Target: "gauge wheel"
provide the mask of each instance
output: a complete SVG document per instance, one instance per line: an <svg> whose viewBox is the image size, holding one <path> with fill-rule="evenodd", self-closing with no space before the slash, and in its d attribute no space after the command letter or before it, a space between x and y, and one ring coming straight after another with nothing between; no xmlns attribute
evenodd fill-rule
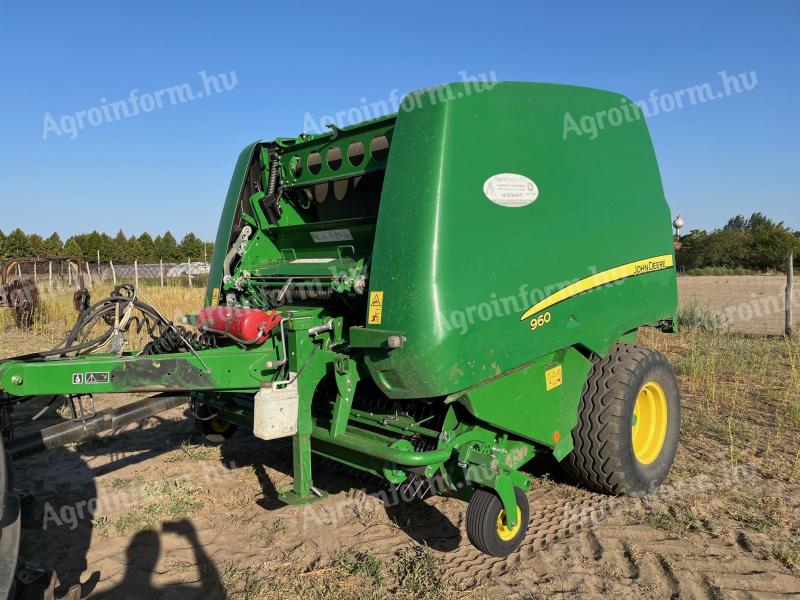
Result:
<svg viewBox="0 0 800 600"><path fill-rule="evenodd" d="M529 504L526 496L520 488L514 488L517 505L517 524L512 527L508 526L505 510L499 496L494 492L479 487L474 493L468 505L466 517L466 526L468 537L475 547L486 554L497 557L505 557L515 551L521 544L526 534L529 518Z"/></svg>
<svg viewBox="0 0 800 600"><path fill-rule="evenodd" d="M229 439L235 433L238 428L236 424L224 420L214 415L211 409L206 405L198 405L196 412L196 422L199 429L203 436L210 442L219 443Z"/></svg>

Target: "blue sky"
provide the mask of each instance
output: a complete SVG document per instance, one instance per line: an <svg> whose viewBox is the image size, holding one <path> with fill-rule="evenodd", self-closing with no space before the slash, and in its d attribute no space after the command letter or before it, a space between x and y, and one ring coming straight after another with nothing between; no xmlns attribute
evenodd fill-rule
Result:
<svg viewBox="0 0 800 600"><path fill-rule="evenodd" d="M674 212L682 212L689 228L716 228L733 214L760 211L800 229L800 151L798 147L798 77L800 2L756 2L732 1L648 3L644 2L405 2L397 3L266 2L14 3L4 1L0 10L0 52L3 82L0 100L0 200L4 209L0 229L67 235L92 230L160 233L170 228L178 237L190 231L212 240L233 165L240 149L252 140L299 134L309 113L314 119L368 102L388 100L392 89L402 92L459 79L459 73L494 75L499 79L570 83L619 91L634 100L646 100L655 88L657 97L703 83L722 91L719 73L756 75L757 84L749 91L655 115L649 121L667 195ZM61 118L130 98L130 93L147 94L188 83L195 92L204 90L199 72L228 75L232 88L191 101L170 104L162 94L162 108L94 126L88 123L73 136Z"/></svg>

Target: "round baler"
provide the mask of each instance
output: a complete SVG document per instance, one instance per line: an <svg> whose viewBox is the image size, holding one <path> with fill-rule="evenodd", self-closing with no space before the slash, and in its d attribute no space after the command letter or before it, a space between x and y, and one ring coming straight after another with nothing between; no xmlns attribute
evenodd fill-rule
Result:
<svg viewBox="0 0 800 600"><path fill-rule="evenodd" d="M661 354L637 344L637 331L647 325L673 331L678 294L669 213L647 127L637 106L618 94L580 87L527 83L451 84L408 94L396 114L319 134L253 142L239 156L222 213L203 311L185 320L200 330L190 336L162 322L146 352L72 353L69 361L52 354L0 363L0 388L12 396L164 391L189 393L203 431L222 440L242 426L261 439L292 437L294 483L279 496L294 505L324 500L325 492L314 485L311 458L315 454L389 481L397 499L434 492L467 500L466 533L480 550L499 557L515 551L525 535L533 480L524 468L541 456L553 455L585 487L611 494L643 495L657 488L669 472L678 440L680 409L675 374ZM590 132L577 123L603 123Z"/></svg>

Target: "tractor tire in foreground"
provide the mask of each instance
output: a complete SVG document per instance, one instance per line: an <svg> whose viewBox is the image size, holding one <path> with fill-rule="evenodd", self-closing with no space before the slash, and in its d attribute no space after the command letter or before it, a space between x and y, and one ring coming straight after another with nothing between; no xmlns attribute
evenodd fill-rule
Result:
<svg viewBox="0 0 800 600"><path fill-rule="evenodd" d="M680 430L680 399L676 375L664 356L653 350L635 345L617 344L605 358L596 361L588 377L580 402L578 423L573 432L574 449L564 461L566 468L580 484L593 491L617 495L643 496L655 490L667 476L676 453Z"/></svg>
<svg viewBox="0 0 800 600"><path fill-rule="evenodd" d="M466 528L469 540L476 548L485 553L497 557L506 557L520 546L527 532L530 508L527 498L522 490L515 488L516 501L518 510L518 524L513 527L508 527L506 520L506 514L499 496L494 492L478 488L473 495L468 505L466 516Z"/></svg>
<svg viewBox="0 0 800 600"><path fill-rule="evenodd" d="M4 449L2 437L0 437L0 598L5 599L10 597L14 585L21 535L19 497L13 492L13 480L10 461Z"/></svg>

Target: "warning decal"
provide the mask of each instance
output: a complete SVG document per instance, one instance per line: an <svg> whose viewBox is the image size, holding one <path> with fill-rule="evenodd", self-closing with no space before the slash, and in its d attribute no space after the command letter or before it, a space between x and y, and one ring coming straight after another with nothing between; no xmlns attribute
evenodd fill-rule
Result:
<svg viewBox="0 0 800 600"><path fill-rule="evenodd" d="M547 392L551 390L562 385L563 381L563 370L561 365L550 369L545 372L546 382L546 386Z"/></svg>
<svg viewBox="0 0 800 600"><path fill-rule="evenodd" d="M88 372L86 373L74 373L72 376L72 381L73 385L92 384L108 384L110 381L110 372Z"/></svg>
<svg viewBox="0 0 800 600"><path fill-rule="evenodd" d="M383 299L384 293L383 291L375 291L371 292L370 291L368 317L368 324L373 325L381 324L382 320Z"/></svg>
<svg viewBox="0 0 800 600"><path fill-rule="evenodd" d="M109 383L110 379L110 374L107 372L91 372L85 374L85 382L88 384L104 384Z"/></svg>

